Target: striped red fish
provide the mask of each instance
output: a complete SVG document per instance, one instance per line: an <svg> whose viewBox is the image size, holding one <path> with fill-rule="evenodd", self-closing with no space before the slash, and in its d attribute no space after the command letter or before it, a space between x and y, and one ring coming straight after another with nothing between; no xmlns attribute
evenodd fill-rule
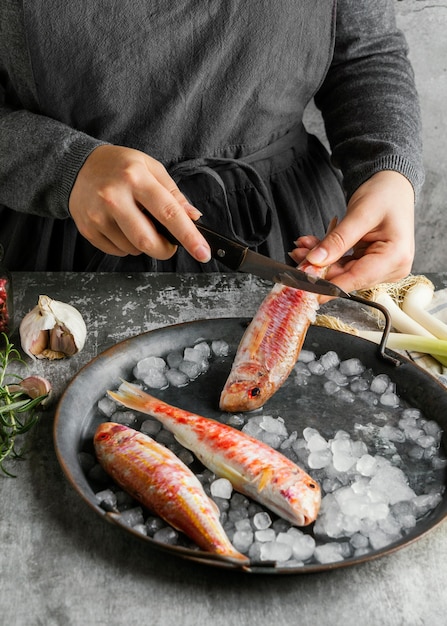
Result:
<svg viewBox="0 0 447 626"><path fill-rule="evenodd" d="M172 406L146 393L138 386L124 382L117 392L108 391L111 398L129 408L152 416L161 422L166 429L170 430L182 445L193 452L204 465L218 476L226 478L232 483L234 489L254 499L294 525L303 526L310 524L315 520L319 510L321 499L320 487L306 472L282 454L260 441L236 429L224 424Z"/></svg>
<svg viewBox="0 0 447 626"><path fill-rule="evenodd" d="M246 330L239 345L231 370L220 397L220 408L225 411L232 412L250 411L263 406L283 384L288 377L298 358L310 324L314 321L319 307L319 296L313 293L285 286L277 283L264 300ZM324 277L328 268L319 268L304 261L299 268L318 277Z"/></svg>
<svg viewBox="0 0 447 626"><path fill-rule="evenodd" d="M159 444L146 435L123 425L109 422L99 425L94 437L95 452L102 467L123 489L143 505L158 515L172 526L187 535L201 548L232 562L247 566L250 560L234 548L221 525L217 506L205 493L201 484L197 478L181 460L167 448Z"/></svg>

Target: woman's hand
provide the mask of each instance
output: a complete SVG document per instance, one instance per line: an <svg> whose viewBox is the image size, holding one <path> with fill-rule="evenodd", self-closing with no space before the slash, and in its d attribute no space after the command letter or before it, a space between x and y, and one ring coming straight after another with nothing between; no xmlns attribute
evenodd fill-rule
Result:
<svg viewBox="0 0 447 626"><path fill-rule="evenodd" d="M168 259L175 253L176 247L157 232L151 220L152 215L161 222L196 260L206 263L210 258L210 248L192 222L200 217L200 212L189 204L161 163L138 150L112 145L103 145L95 149L88 157L78 174L69 199L69 211L80 233L93 245L108 254L120 256L145 254L160 260Z"/></svg>
<svg viewBox="0 0 447 626"><path fill-rule="evenodd" d="M412 185L404 176L396 172L387 170L375 174L358 188L349 201L346 215L333 230L320 241L310 236L301 237L295 242L297 247L290 255L298 263L305 259L318 266L331 266L326 277L348 292L370 287L382 282L392 282L404 277L410 272L414 256L414 194Z"/></svg>

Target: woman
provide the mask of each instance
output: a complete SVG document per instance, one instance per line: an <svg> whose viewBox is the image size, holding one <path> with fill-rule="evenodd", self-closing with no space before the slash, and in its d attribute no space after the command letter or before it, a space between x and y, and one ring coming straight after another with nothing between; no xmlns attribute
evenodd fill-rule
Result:
<svg viewBox="0 0 447 626"><path fill-rule="evenodd" d="M392 0L286 0L175 2L133 0L66 3L59 0L7 1L0 6L0 181L0 239L6 249L5 261L12 270L167 271L216 271L220 266L209 258L209 248L193 223L203 213L202 222L279 260L286 260L288 250L296 263L306 255L315 264L333 264L329 276L347 291L402 277L410 270L414 252L414 202L422 183L419 107L405 41L396 27ZM312 97L322 111L333 162L319 141L304 130L302 114ZM179 250L158 233L150 217L159 219L183 245ZM338 227L325 237L325 229L333 216L339 217Z"/></svg>

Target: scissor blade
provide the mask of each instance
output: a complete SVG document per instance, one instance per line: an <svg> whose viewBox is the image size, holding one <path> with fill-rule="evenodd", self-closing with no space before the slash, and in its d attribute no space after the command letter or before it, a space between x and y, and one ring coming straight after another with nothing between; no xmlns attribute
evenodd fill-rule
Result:
<svg viewBox="0 0 447 626"><path fill-rule="evenodd" d="M326 280L317 277L298 269L276 261L250 250L247 250L243 260L238 269L240 271L251 273L270 281L283 284L287 286L327 296L350 298L350 295L334 284Z"/></svg>
<svg viewBox="0 0 447 626"><path fill-rule="evenodd" d="M311 275L305 272L274 260L253 251L238 242L223 236L199 222L196 222L196 226L206 239L210 246L212 257L219 261L232 270L250 273L269 281L283 284L287 286L327 296L350 298L350 295L335 285L325 280ZM173 243L180 244L162 224L152 216L152 220L160 233Z"/></svg>

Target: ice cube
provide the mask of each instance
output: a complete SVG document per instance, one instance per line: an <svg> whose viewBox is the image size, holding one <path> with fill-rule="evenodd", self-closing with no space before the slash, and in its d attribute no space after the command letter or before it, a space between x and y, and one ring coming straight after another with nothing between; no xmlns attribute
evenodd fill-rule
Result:
<svg viewBox="0 0 447 626"><path fill-rule="evenodd" d="M169 383L164 370L157 368L146 368L144 374L138 377L136 377L143 381L146 386L151 388L158 389L163 389L167 387Z"/></svg>
<svg viewBox="0 0 447 626"><path fill-rule="evenodd" d="M180 350L176 350L176 351L171 352L167 355L166 360L170 368L177 369L180 364L183 360L183 355L181 351Z"/></svg>
<svg viewBox="0 0 447 626"><path fill-rule="evenodd" d="M196 362L188 360L183 360L178 367L179 370L187 375L190 380L194 380L199 376L202 371L200 364Z"/></svg>
<svg viewBox="0 0 447 626"><path fill-rule="evenodd" d="M255 529L259 530L263 530L268 528L271 526L272 522L270 515L266 512L259 512L254 515L253 520L253 525Z"/></svg>
<svg viewBox="0 0 447 626"><path fill-rule="evenodd" d="M311 452L307 458L307 464L309 468L316 469L321 469L327 466L331 463L332 459L332 453L327 447L326 449L317 451Z"/></svg>
<svg viewBox="0 0 447 626"><path fill-rule="evenodd" d="M195 363L200 367L200 373L206 372L209 367L209 363L207 358L203 356L202 352L194 348L185 348L184 353L184 361ZM181 365L179 365L179 369L181 369Z"/></svg>
<svg viewBox="0 0 447 626"><path fill-rule="evenodd" d="M395 535L393 534L389 534L380 529L376 529L369 534L369 541L373 550L379 550L396 541L400 538L400 534Z"/></svg>
<svg viewBox="0 0 447 626"><path fill-rule="evenodd" d="M163 358L154 356L149 356L138 361L133 370L133 374L135 378L139 380L143 380L148 374L151 375L154 370L163 371L167 368L167 364Z"/></svg>
<svg viewBox="0 0 447 626"><path fill-rule="evenodd" d="M132 411L128 410L119 410L114 412L111 419L111 421L130 427L136 426L137 421L136 414Z"/></svg>
<svg viewBox="0 0 447 626"><path fill-rule="evenodd" d="M380 374L375 376L371 382L370 390L375 393L381 395L386 392L390 381L389 377L385 374Z"/></svg>
<svg viewBox="0 0 447 626"><path fill-rule="evenodd" d="M211 355L211 349L209 345L206 341L200 341L194 345L193 349L197 351L201 354L204 359L209 359Z"/></svg>
<svg viewBox="0 0 447 626"><path fill-rule="evenodd" d="M375 458L369 454L366 454L359 458L356 464L356 468L358 472L364 476L373 476L377 468L377 462Z"/></svg>
<svg viewBox="0 0 447 626"><path fill-rule="evenodd" d="M346 386L348 383L348 377L337 369L333 368L326 371L326 376L329 382L330 381L331 381L339 386Z"/></svg>
<svg viewBox="0 0 447 626"><path fill-rule="evenodd" d="M342 553L341 547L339 543L334 542L332 543L327 543L316 547L314 553L316 561L322 564L326 564L334 562L343 561L344 559Z"/></svg>
<svg viewBox="0 0 447 626"><path fill-rule="evenodd" d="M210 487L211 491L211 495L226 499L230 499L232 494L233 488L231 483L228 479L224 478L219 478L212 482Z"/></svg>
<svg viewBox="0 0 447 626"><path fill-rule="evenodd" d="M316 544L315 539L311 535L302 533L301 536L294 537L294 541L292 545L292 553L294 558L301 561L305 561L311 558L314 553Z"/></svg>
<svg viewBox="0 0 447 626"><path fill-rule="evenodd" d="M339 366L340 360L338 354L334 351L329 351L320 357L320 361L323 366L326 370L334 370Z"/></svg>
<svg viewBox="0 0 447 626"><path fill-rule="evenodd" d="M380 468L371 479L369 487L383 495L383 501L391 505L402 500L412 500L416 495L413 490L409 487L407 479L403 471L399 468L390 465L387 467Z"/></svg>
<svg viewBox="0 0 447 626"><path fill-rule="evenodd" d="M351 404L355 402L356 397L354 393L349 389L345 388L341 388L337 394L337 399L338 399L346 403Z"/></svg>
<svg viewBox="0 0 447 626"><path fill-rule="evenodd" d="M121 512L119 518L121 522L131 527L135 526L135 525L144 523L143 512L141 507L133 507L135 508L128 509Z"/></svg>
<svg viewBox="0 0 447 626"><path fill-rule="evenodd" d="M147 435L151 437L155 437L160 431L162 427L161 423L155 420L150 419L144 421L141 425L140 430L142 433Z"/></svg>
<svg viewBox="0 0 447 626"><path fill-rule="evenodd" d="M211 348L216 357L223 357L228 355L229 351L229 346L227 342L223 340L214 340L211 344Z"/></svg>
<svg viewBox="0 0 447 626"><path fill-rule="evenodd" d="M341 361L339 369L341 373L347 376L357 376L363 373L365 369L365 367L361 361L357 358L352 358Z"/></svg>
<svg viewBox="0 0 447 626"><path fill-rule="evenodd" d="M275 532L272 528L265 528L267 529L260 530L256 530L255 533L255 540L262 543L274 541L276 537Z"/></svg>
<svg viewBox="0 0 447 626"><path fill-rule="evenodd" d="M264 415L262 420L259 425L264 430L269 433L276 434L284 438L288 436L288 432L285 426L283 419L279 417L274 419L272 416Z"/></svg>
<svg viewBox="0 0 447 626"><path fill-rule="evenodd" d="M254 539L254 535L252 531L244 530L236 531L233 536L232 542L235 548L239 551L244 553L248 552L251 545Z"/></svg>
<svg viewBox="0 0 447 626"><path fill-rule="evenodd" d="M358 532L351 536L350 541L351 544L354 549L362 548L366 548L369 544L369 540L366 536L359 532Z"/></svg>
<svg viewBox="0 0 447 626"><path fill-rule="evenodd" d="M386 392L380 396L379 401L383 406L386 406L395 408L399 406L399 399L398 395L392 392L388 391Z"/></svg>
<svg viewBox="0 0 447 626"><path fill-rule="evenodd" d="M308 368L312 375L313 374L319 376L323 375L325 373L325 369L323 365L318 361L310 361L307 365Z"/></svg>
<svg viewBox="0 0 447 626"><path fill-rule="evenodd" d="M106 489L96 493L95 496L96 499L100 505L110 511L111 511L117 508L117 498L115 493L110 489Z"/></svg>
<svg viewBox="0 0 447 626"><path fill-rule="evenodd" d="M186 373L179 370L175 368L172 368L166 372L166 377L170 385L174 386L179 388L185 386L189 383L189 378Z"/></svg>
<svg viewBox="0 0 447 626"><path fill-rule="evenodd" d="M307 350L301 350L298 359L299 362L308 363L316 359L316 355L315 352Z"/></svg>
<svg viewBox="0 0 447 626"><path fill-rule="evenodd" d="M158 542L171 545L175 545L178 540L178 532L170 526L167 526L155 532L153 539Z"/></svg>
<svg viewBox="0 0 447 626"><path fill-rule="evenodd" d="M261 560L266 561L277 561L279 562L286 561L292 557L292 546L282 542L272 541L261 544L260 555Z"/></svg>
<svg viewBox="0 0 447 626"><path fill-rule="evenodd" d="M98 402L98 408L101 413L107 417L111 417L113 413L116 409L116 403L110 398L106 396L106 397L101 398Z"/></svg>
<svg viewBox="0 0 447 626"><path fill-rule="evenodd" d="M352 380L350 384L350 388L353 393L359 394L359 393L367 391L369 389L369 385L368 381L363 378L359 377Z"/></svg>
<svg viewBox="0 0 447 626"><path fill-rule="evenodd" d="M334 395L339 391L340 387L334 382L329 380L325 382L323 386L324 390L327 394L328 395Z"/></svg>

